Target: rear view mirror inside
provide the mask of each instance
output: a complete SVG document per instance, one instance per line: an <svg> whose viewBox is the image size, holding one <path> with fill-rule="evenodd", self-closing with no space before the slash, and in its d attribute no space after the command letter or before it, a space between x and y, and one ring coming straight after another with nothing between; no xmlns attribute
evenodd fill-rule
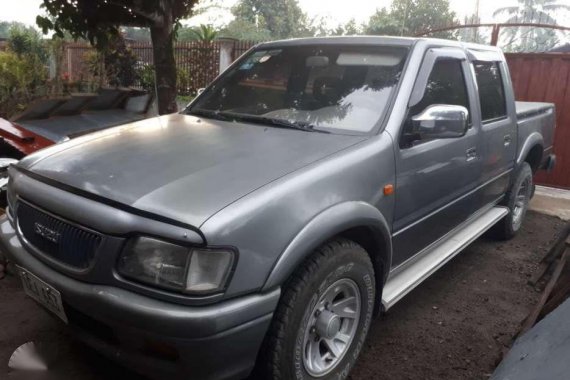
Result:
<svg viewBox="0 0 570 380"><path fill-rule="evenodd" d="M403 57L390 54L377 54L357 53L345 52L347 53L342 53L338 56L336 64L340 66L394 66L400 63Z"/></svg>

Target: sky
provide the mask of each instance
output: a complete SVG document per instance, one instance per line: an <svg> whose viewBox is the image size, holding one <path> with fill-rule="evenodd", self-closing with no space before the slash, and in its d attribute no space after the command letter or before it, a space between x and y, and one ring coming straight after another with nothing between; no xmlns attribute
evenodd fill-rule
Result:
<svg viewBox="0 0 570 380"><path fill-rule="evenodd" d="M344 0L298 0L301 7L311 18L320 17L327 17L331 25L344 24L353 18L359 23L365 22L376 9L389 6L392 0L352 0L348 2ZM28 24L35 25L35 18L40 12L39 6L42 0L19 0L15 2L11 0L0 0L0 4L4 3L0 16L0 21L19 21ZM493 22L492 12L499 7L513 5L517 0L479 0L480 6L480 15L483 22ZM191 20L189 24L212 23L220 25L228 22L231 17L228 12L222 13L215 11ZM465 16L474 14L476 0L450 0L451 7L461 19ZM570 26L570 14L564 14L560 20L561 24ZM221 0L225 7L230 8L238 0ZM570 0L559 0L560 3L566 3L570 5Z"/></svg>

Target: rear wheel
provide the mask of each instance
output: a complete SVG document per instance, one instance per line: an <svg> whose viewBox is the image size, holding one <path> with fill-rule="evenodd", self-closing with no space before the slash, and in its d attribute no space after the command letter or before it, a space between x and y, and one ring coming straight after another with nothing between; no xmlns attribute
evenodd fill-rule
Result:
<svg viewBox="0 0 570 380"><path fill-rule="evenodd" d="M369 257L365 250L354 242L344 239L338 239L328 243L319 249L299 268L286 285L266 342L266 350L263 355L267 365L263 378L272 379L342 379L347 377L357 358L365 340L372 319L375 297L375 280L373 267Z"/></svg>
<svg viewBox="0 0 570 380"><path fill-rule="evenodd" d="M510 189L505 196L503 204L509 208L509 214L494 226L493 231L495 236L500 239L505 240L509 239L515 236L522 226L534 188L533 181L533 174L530 165L525 161L521 166L513 183Z"/></svg>

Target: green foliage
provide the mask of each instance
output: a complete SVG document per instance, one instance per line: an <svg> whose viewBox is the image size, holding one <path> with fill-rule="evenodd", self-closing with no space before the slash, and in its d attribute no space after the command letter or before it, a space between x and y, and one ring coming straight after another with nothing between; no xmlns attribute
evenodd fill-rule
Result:
<svg viewBox="0 0 570 380"><path fill-rule="evenodd" d="M366 34L390 35L414 36L420 33L448 26L451 26L458 23L454 12L449 9L449 0L394 0L390 8L383 8L377 11L370 19L365 28ZM433 37L452 39L456 37L454 31L446 31L429 34Z"/></svg>
<svg viewBox="0 0 570 380"><path fill-rule="evenodd" d="M262 30L267 30L273 39L280 39L306 36L310 35L309 23L306 15L302 10L296 0L241 0L232 8L232 12L237 20L241 20L243 25L251 25Z"/></svg>
<svg viewBox="0 0 570 380"><path fill-rule="evenodd" d="M107 45L105 49L97 50L91 50L84 54L83 58L87 71L80 73L80 81L90 88L97 88L106 85L128 87L134 85L138 78L137 63L138 59L132 51L125 43L124 39L120 37L116 37Z"/></svg>
<svg viewBox="0 0 570 380"><path fill-rule="evenodd" d="M355 19L351 19L344 25L339 25L335 30L335 35L357 35L361 33L361 29L359 25L357 24Z"/></svg>
<svg viewBox="0 0 570 380"><path fill-rule="evenodd" d="M24 24L20 22L13 22L1 21L0 24L0 38L8 38L10 34L10 30L15 27L20 28L26 28L28 27Z"/></svg>
<svg viewBox="0 0 570 380"><path fill-rule="evenodd" d="M273 39L270 31L264 27L258 27L253 23L247 20L241 19L236 18L230 22L227 26L220 31L220 36L228 38L234 38L239 40L262 41L267 41Z"/></svg>
<svg viewBox="0 0 570 380"><path fill-rule="evenodd" d="M151 64L142 64L137 67L137 77L142 88L147 91L154 92L155 90L155 81L154 66ZM195 91L192 80L192 76L191 73L179 66L177 70L178 96L191 96Z"/></svg>
<svg viewBox="0 0 570 380"><path fill-rule="evenodd" d="M41 35L38 31L31 27L27 27L19 25L12 25L8 32L8 48L17 55L21 57L26 56L33 59L37 59L42 62L46 62L49 56L45 43L42 39Z"/></svg>
<svg viewBox="0 0 570 380"><path fill-rule="evenodd" d="M490 42L490 36L488 38L481 33L481 28L477 27L473 27L471 28L462 28L457 31L457 39L460 41L465 42L485 44ZM470 16L465 16L463 23L464 25L477 24L481 23L481 19L475 14Z"/></svg>
<svg viewBox="0 0 570 380"><path fill-rule="evenodd" d="M47 71L43 64L37 60L24 55L20 56L12 52L0 52L0 115L7 117L23 108L29 101L47 91L45 84L47 79Z"/></svg>
<svg viewBox="0 0 570 380"><path fill-rule="evenodd" d="M84 38L97 46L104 46L115 36L119 34L119 26L148 27L162 27L169 21L175 24L180 19L189 15L193 7L199 0L159 0L155 1L123 0L110 1L106 0L44 0L41 6L48 13L48 17L37 16L36 22L46 35L51 30L55 32L56 36L63 38L66 31L75 39Z"/></svg>
<svg viewBox="0 0 570 380"><path fill-rule="evenodd" d="M327 17L320 17L312 20L310 26L311 34L315 36L343 36L358 35L362 33L360 24L359 26L355 19L350 19L345 25L340 24L334 27L330 27L331 19Z"/></svg>
<svg viewBox="0 0 570 380"><path fill-rule="evenodd" d="M144 90L154 92L155 88L155 67L151 64L141 64L136 67L137 75L138 79L141 86Z"/></svg>
<svg viewBox="0 0 570 380"><path fill-rule="evenodd" d="M191 27L193 28L184 27L180 28L177 32L177 41L192 41L211 42L215 40L218 36L219 32L214 26L210 25L205 25L203 24L198 27Z"/></svg>
<svg viewBox="0 0 570 380"><path fill-rule="evenodd" d="M194 92L192 77L190 72L179 67L177 69L178 95L188 96Z"/></svg>
<svg viewBox="0 0 570 380"><path fill-rule="evenodd" d="M117 36L110 41L110 42L103 52L106 73L109 84L116 86L123 86L127 87L133 85L136 79L136 71L137 57L127 45L122 37Z"/></svg>
<svg viewBox="0 0 570 380"><path fill-rule="evenodd" d="M38 96L46 94L48 90L47 81L47 62L49 57L48 44L41 38L41 34L33 28L17 23L3 23L2 27L9 28L2 31L8 37L8 50L0 53L0 114L7 117L23 108L31 100Z"/></svg>
<svg viewBox="0 0 570 380"><path fill-rule="evenodd" d="M402 35L402 20L399 20L396 15L387 9L383 8L376 11L376 13L371 16L365 28L366 34L377 35Z"/></svg>
<svg viewBox="0 0 570 380"><path fill-rule="evenodd" d="M47 70L42 64L37 61L28 59L24 56L20 56L11 52L0 52L0 93L4 96L8 94L20 91L30 93L38 86L43 84L47 77Z"/></svg>
<svg viewBox="0 0 570 380"><path fill-rule="evenodd" d="M179 42L186 42L193 41L197 38L194 32L194 28L190 27L182 26L177 29L176 34L176 41Z"/></svg>
<svg viewBox="0 0 570 380"><path fill-rule="evenodd" d="M86 71L79 74L81 81L92 84L98 84L93 87L102 87L107 79L103 54L95 50L88 50L82 57L86 67ZM67 78L63 78L64 80Z"/></svg>
<svg viewBox="0 0 570 380"><path fill-rule="evenodd" d="M549 24L553 25L557 24L556 18L560 11L570 11L570 5L565 4L559 0L517 0L517 4L510 6L498 8L494 13L494 17L507 16L506 23L532 23ZM547 51L557 45L559 41L556 33L553 29L528 27L510 27L502 29L502 36L506 38L506 42L501 45L506 51L513 52L536 52Z"/></svg>

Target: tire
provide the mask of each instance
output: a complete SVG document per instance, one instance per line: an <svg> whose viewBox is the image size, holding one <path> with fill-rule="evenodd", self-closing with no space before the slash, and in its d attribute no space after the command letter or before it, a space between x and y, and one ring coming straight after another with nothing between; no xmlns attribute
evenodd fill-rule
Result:
<svg viewBox="0 0 570 380"><path fill-rule="evenodd" d="M525 161L519 169L516 177L510 189L506 194L502 204L509 208L509 213L493 227L492 231L495 238L502 240L507 240L513 238L520 229L524 220L533 191L534 187L533 182L533 174L530 165Z"/></svg>
<svg viewBox="0 0 570 380"><path fill-rule="evenodd" d="M343 379L347 377L358 357L367 335L372 319L376 292L374 270L369 257L365 250L354 242L344 239L337 239L327 243L313 253L293 275L283 289L283 293L267 336L261 363L265 368L261 370L261 378L277 380ZM317 353L312 357L325 360L311 359L307 352Z"/></svg>

